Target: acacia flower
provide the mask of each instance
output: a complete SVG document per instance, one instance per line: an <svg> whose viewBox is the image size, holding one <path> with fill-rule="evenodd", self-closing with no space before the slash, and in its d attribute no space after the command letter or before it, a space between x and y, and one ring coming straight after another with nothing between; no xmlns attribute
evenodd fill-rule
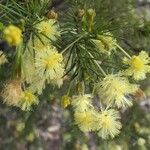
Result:
<svg viewBox="0 0 150 150"><path fill-rule="evenodd" d="M27 90L23 92L22 92L21 96L20 105L21 109L24 110L30 110L32 105L34 104L38 104L38 98L31 92L33 91L29 91Z"/></svg>
<svg viewBox="0 0 150 150"><path fill-rule="evenodd" d="M72 106L74 107L75 111L82 112L86 111L93 107L92 104L92 96L89 94L84 94L86 95L81 95L73 96L72 101Z"/></svg>
<svg viewBox="0 0 150 150"><path fill-rule="evenodd" d="M92 39L93 42L100 51L100 52L105 53L111 54L111 51L116 49L118 47L116 45L117 41L116 40L110 32L108 32L102 35L99 35L98 34L97 39Z"/></svg>
<svg viewBox="0 0 150 150"><path fill-rule="evenodd" d="M8 61L5 54L4 55L3 51L0 51L0 65L2 65L7 62L8 62Z"/></svg>
<svg viewBox="0 0 150 150"><path fill-rule="evenodd" d="M102 81L97 84L97 90L100 97L105 104L110 105L116 105L118 108L127 106L131 106L132 104L131 100L129 99L129 95L132 94L133 94L137 91L138 87L138 86L134 84L130 84L126 77L122 77L118 74L115 75L111 74L109 75L107 75Z"/></svg>
<svg viewBox="0 0 150 150"><path fill-rule="evenodd" d="M47 47L42 51L38 53L37 51L35 58L35 65L37 72L38 73L40 77L44 77L49 81L54 80L52 79L57 79L61 78L64 74L64 70L63 61L62 63L63 59L63 58L62 54L58 53L59 52L55 49L57 48L51 47Z"/></svg>
<svg viewBox="0 0 150 150"><path fill-rule="evenodd" d="M22 41L22 33L21 29L16 26L12 25L7 26L4 30L3 33L4 38L10 46L18 46Z"/></svg>
<svg viewBox="0 0 150 150"><path fill-rule="evenodd" d="M68 107L71 103L71 98L69 96L65 95L64 95L61 100L61 106L64 108Z"/></svg>
<svg viewBox="0 0 150 150"><path fill-rule="evenodd" d="M125 75L132 76L134 76L132 77L136 80L141 80L146 78L146 73L150 73L150 57L147 55L149 54L144 51L141 51L139 55L137 56L135 56L135 55L130 58L132 59L124 58L124 63L128 65L129 67L129 68L125 70Z"/></svg>
<svg viewBox="0 0 150 150"><path fill-rule="evenodd" d="M98 135L104 139L106 139L110 137L113 138L120 133L120 130L122 126L120 120L119 122L120 117L119 112L113 109L108 109L110 110L102 110L97 119L98 122L97 122L99 126L98 129L99 130Z"/></svg>
<svg viewBox="0 0 150 150"><path fill-rule="evenodd" d="M77 124L81 131L86 132L92 131L95 130L95 119L97 116L96 117L96 112L93 110L89 110L87 111L82 112L78 111L75 111L74 115L75 123L76 124Z"/></svg>
<svg viewBox="0 0 150 150"><path fill-rule="evenodd" d="M60 36L59 27L55 19L51 19L47 20L44 20L37 24L36 27L37 28L39 33L41 33L41 38L44 39L47 37L48 38L52 40L52 41L56 41L58 36Z"/></svg>
<svg viewBox="0 0 150 150"><path fill-rule="evenodd" d="M22 91L21 84L21 80L19 79L12 79L14 80L10 80L6 82L2 91L1 95L3 99L3 102L7 104L7 105L18 106L18 104L20 100Z"/></svg>

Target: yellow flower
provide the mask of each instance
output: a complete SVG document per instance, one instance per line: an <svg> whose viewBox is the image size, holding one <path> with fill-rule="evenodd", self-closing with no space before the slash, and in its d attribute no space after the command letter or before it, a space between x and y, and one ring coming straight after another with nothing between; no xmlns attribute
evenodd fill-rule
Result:
<svg viewBox="0 0 150 150"><path fill-rule="evenodd" d="M65 95L64 95L61 100L61 106L64 108L68 107L71 103L71 98L69 96Z"/></svg>
<svg viewBox="0 0 150 150"><path fill-rule="evenodd" d="M21 96L22 91L21 86L21 80L19 79L13 79L15 80L11 80L7 81L5 85L4 84L4 89L2 91L1 95L3 99L4 103L8 104L6 105L18 106Z"/></svg>
<svg viewBox="0 0 150 150"><path fill-rule="evenodd" d="M101 99L102 97L103 102L108 105L116 105L118 108L127 106L131 106L132 104L131 100L129 96L130 94L134 94L137 91L138 87L138 86L134 84L130 84L128 80L124 77L122 77L118 74L115 75L111 74L112 75L107 75L103 80L103 81L97 84L97 90L100 97Z"/></svg>
<svg viewBox="0 0 150 150"><path fill-rule="evenodd" d="M131 59L125 58L124 59L124 63L130 66L129 67L129 68L125 70L125 75L132 76L134 76L132 77L136 80L141 80L146 78L146 73L150 73L150 67L149 62L150 64L150 58L146 52L145 51L141 51L139 55L137 56L133 55Z"/></svg>
<svg viewBox="0 0 150 150"><path fill-rule="evenodd" d="M103 35L98 35L98 38L96 39L91 40L93 41L93 42L96 46L102 53L106 53L111 54L111 51L116 49L117 46L116 45L117 41L116 40L111 33L108 32Z"/></svg>
<svg viewBox="0 0 150 150"><path fill-rule="evenodd" d="M81 112L83 112L89 110L91 108L93 108L92 103L92 96L89 94L84 94L86 95L81 95L73 96L72 101L72 105L76 111Z"/></svg>
<svg viewBox="0 0 150 150"><path fill-rule="evenodd" d="M141 146L145 145L146 141L145 139L140 137L140 139L139 137L137 143L140 147Z"/></svg>
<svg viewBox="0 0 150 150"><path fill-rule="evenodd" d="M98 117L98 123L99 127L98 128L99 132L98 135L104 139L106 139L110 137L113 138L120 133L120 130L122 126L121 127L121 122L119 121L120 117L119 113L115 110L111 109L107 110L105 110L101 111L101 112Z"/></svg>
<svg viewBox="0 0 150 150"><path fill-rule="evenodd" d="M23 121L19 120L20 121L16 122L16 131L18 132L22 132L23 131L25 127L25 123Z"/></svg>
<svg viewBox="0 0 150 150"><path fill-rule="evenodd" d="M6 56L3 52L4 51L0 51L0 65L2 65L7 62L8 62Z"/></svg>
<svg viewBox="0 0 150 150"><path fill-rule="evenodd" d="M10 25L4 29L3 34L5 40L7 41L10 46L18 46L22 41L22 33L21 29L16 26L12 25Z"/></svg>
<svg viewBox="0 0 150 150"><path fill-rule="evenodd" d="M58 36L60 36L59 28L58 24L57 24L55 19L51 19L47 20L44 20L37 24L36 27L37 28L39 33L41 33L41 38L43 39L47 37L53 41L56 41Z"/></svg>
<svg viewBox="0 0 150 150"><path fill-rule="evenodd" d="M27 91L22 92L22 94L20 102L20 106L22 110L30 110L31 106L31 105L36 104L38 104L38 99L31 91L25 90Z"/></svg>
<svg viewBox="0 0 150 150"><path fill-rule="evenodd" d="M32 142L33 142L36 136L34 132L30 132L26 137L26 140Z"/></svg>
<svg viewBox="0 0 150 150"><path fill-rule="evenodd" d="M47 47L46 49L41 52L37 52L35 58L35 64L37 72L40 76L41 77L46 77L44 78L50 81L54 79L58 79L62 77L64 73L64 69L62 61L63 61L63 57L62 54L58 53L58 51L53 47Z"/></svg>
<svg viewBox="0 0 150 150"><path fill-rule="evenodd" d="M97 117L95 111L93 110L89 110L87 111L82 112L78 111L75 111L74 115L75 123L76 124L79 126L80 130L84 132L88 132L94 130L95 130L95 118Z"/></svg>

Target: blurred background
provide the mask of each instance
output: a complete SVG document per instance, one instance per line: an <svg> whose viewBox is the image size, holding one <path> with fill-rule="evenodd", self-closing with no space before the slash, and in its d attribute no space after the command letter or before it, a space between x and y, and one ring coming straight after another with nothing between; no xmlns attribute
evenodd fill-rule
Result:
<svg viewBox="0 0 150 150"><path fill-rule="evenodd" d="M17 108L13 107L9 107L4 104L0 101L0 150L150 150L150 76L144 81L142 81L142 89L135 97L135 104L130 109L126 110L121 110L123 127L119 136L112 140L103 140L92 133L83 134L73 123L72 113L70 109L71 108L63 109L60 104L60 98L63 94L68 83L66 83L61 90L53 87L48 86L40 97L41 100L39 105L33 111L29 112L24 112ZM114 9L118 14L122 13L124 17L129 16L125 21L124 18L118 17L124 26L129 26L126 28L122 28L116 31L119 37L122 37L121 43L128 49L131 49L138 53L138 52L142 50L146 50L150 53L150 0L105 0L106 2L104 7L107 12L112 15L111 13ZM54 0L51 8L57 11L59 15L68 9L67 3L62 0ZM4 42L0 42L0 49L4 50L6 46Z"/></svg>

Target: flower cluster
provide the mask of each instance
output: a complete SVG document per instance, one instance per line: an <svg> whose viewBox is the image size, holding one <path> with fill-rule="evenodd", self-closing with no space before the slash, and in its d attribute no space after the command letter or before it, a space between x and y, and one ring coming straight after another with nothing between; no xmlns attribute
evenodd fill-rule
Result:
<svg viewBox="0 0 150 150"><path fill-rule="evenodd" d="M75 110L74 114L75 120L75 122L83 132L86 132L91 131L95 129L94 126L95 126L94 124L96 120L95 121L96 116L96 112L93 108L92 103L92 96L89 94L84 94L86 95L73 96L72 101L72 106L73 106Z"/></svg>
<svg viewBox="0 0 150 150"><path fill-rule="evenodd" d="M83 95L81 95L73 97L72 102L72 106L73 106L75 111L74 114L75 122L79 127L81 131L85 132L94 131L98 131L98 135L101 137L105 139L110 137L112 138L116 135L120 133L121 124L119 120L120 120L120 117L119 112L113 109L108 109L97 111L92 104L92 99L91 95L87 94Z"/></svg>
<svg viewBox="0 0 150 150"><path fill-rule="evenodd" d="M17 78L16 79L10 80L5 83L4 88L1 94L3 98L3 102L7 104L7 105L20 107L23 110L29 110L31 109L31 105L36 104L38 104L38 100L36 96L31 92L26 90L27 91L23 91L21 85L21 80Z"/></svg>
<svg viewBox="0 0 150 150"><path fill-rule="evenodd" d="M53 47L53 42L57 40L57 39L60 35L59 27L58 24L55 19L47 19L49 20L44 20L37 24L36 23L36 28L38 32L39 36L40 37L35 37L34 40L35 44L31 46L31 43L29 43L31 48L32 47L35 51L35 76L39 78L40 78L41 84L40 85L36 84L37 88L40 86L44 88L45 86L44 82L46 81L49 83L58 85L59 88L63 83L63 79L62 78L64 74L63 55L57 51L57 49L54 45Z"/></svg>
<svg viewBox="0 0 150 150"><path fill-rule="evenodd" d="M14 80L6 82L2 94L3 100L6 104L20 107L23 110L31 110L31 106L34 104L38 104L38 99L36 95L42 94L42 92L45 87L45 83L50 83L59 87L64 83L62 78L64 74L63 55L57 51L57 48L53 44L57 39L60 35L59 27L57 21L54 19L43 19L34 25L35 30L37 33L37 37L36 35L31 39L27 42L26 51L22 53L23 48L21 45L24 37L21 29L14 25L10 25L4 28L3 35L4 40L6 40L10 46L14 46L18 47L16 50L16 58L17 64L19 59L22 59L21 64L21 75L19 79L17 78ZM1 65L7 62L6 56L1 51ZM18 71L16 75L20 74ZM27 82L27 86L25 86L26 84Z"/></svg>
<svg viewBox="0 0 150 150"><path fill-rule="evenodd" d="M58 19L58 14L53 10L49 10L48 0L44 0L39 3L37 1L19 2L14 2L12 7L11 2L7 1L0 5L2 12L0 15L1 19L4 17L12 19L8 21L2 20L3 27L1 27L2 33L0 35L3 40L7 42L11 50L7 52L8 56L5 55L5 51L0 51L0 66L7 62L6 67L6 71L11 66L11 72L4 79L9 78L4 84L1 94L3 102L11 106L15 106L19 107L23 110L32 110L33 106L39 104L38 96L44 93L43 91L47 85L57 86L60 88L63 84L64 78L68 81L62 89L67 90L61 100L61 104L63 108L67 108L68 106L72 106L74 114L74 121L81 131L86 132L97 132L102 139L113 138L120 133L121 125L120 116L118 110L130 107L132 106L135 93L140 90L140 85L138 85L137 81L145 79L147 73L150 73L150 57L146 51L141 51L139 55L135 54L131 55L132 51L128 52L121 47L114 34L110 32L113 28L109 27L112 23L105 22L103 25L98 19L97 10L93 8L78 9L78 6L75 14L75 6L72 12L69 11L69 15L64 15L64 18ZM7 11L16 8L16 13L14 10L9 12L7 17ZM4 69L2 65L0 69ZM14 20L14 15L17 18ZM66 19L71 18L70 21ZM1 14L5 15L1 17ZM105 27L104 25L109 25Z"/></svg>
<svg viewBox="0 0 150 150"><path fill-rule="evenodd" d="M144 50L140 52L139 56L135 56L135 55L131 57L127 52L118 45L116 40L111 33L104 35L98 37L100 38L92 41L98 49L100 53L107 52L111 57L111 51L117 52L117 49L122 50L120 51L128 57L122 58L125 70L122 69L117 73L106 74L104 70L99 66L100 69L105 77L99 80L95 85L95 93L98 94L100 103L100 111L93 105L92 97L93 99L94 95L88 94L83 95L73 96L72 101L72 105L74 109L74 113L75 123L77 124L81 131L86 132L94 131L98 131L98 134L101 138L106 139L110 137L113 138L120 133L120 130L122 126L120 120L121 118L118 111L115 109L119 109L127 107L131 107L133 103L133 97L140 89L139 85L134 83L130 83L128 77L132 75L135 80L141 80L146 78L146 73L150 73L150 59L148 55ZM99 65L97 61L95 65Z"/></svg>

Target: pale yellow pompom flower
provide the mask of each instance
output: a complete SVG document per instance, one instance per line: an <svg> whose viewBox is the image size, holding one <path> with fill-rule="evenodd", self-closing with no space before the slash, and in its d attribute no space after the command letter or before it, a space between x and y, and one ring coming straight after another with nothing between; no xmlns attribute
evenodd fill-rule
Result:
<svg viewBox="0 0 150 150"><path fill-rule="evenodd" d="M64 108L68 107L71 103L71 98L69 96L65 95L61 98L61 106Z"/></svg>
<svg viewBox="0 0 150 150"><path fill-rule="evenodd" d="M58 52L55 47L46 47L43 51L39 52L36 53L35 60L35 65L37 72L39 75L39 76L44 78L50 81L54 79L58 79L62 77L64 74L63 57L61 53L58 53Z"/></svg>
<svg viewBox="0 0 150 150"><path fill-rule="evenodd" d="M91 108L93 108L92 101L92 96L89 94L83 94L85 95L81 95L73 96L72 101L71 103L75 110L75 111L82 112L89 110Z"/></svg>
<svg viewBox="0 0 150 150"><path fill-rule="evenodd" d="M4 30L3 33L4 40L6 40L9 45L12 46L17 46L22 42L22 38L23 34L22 36L22 30L16 26L12 25L7 26Z"/></svg>
<svg viewBox="0 0 150 150"><path fill-rule="evenodd" d="M21 109L24 110L28 110L26 111L30 110L32 105L34 104L38 104L38 98L31 92L33 91L25 90L27 91L23 91L21 95L20 106Z"/></svg>
<svg viewBox="0 0 150 150"><path fill-rule="evenodd" d="M87 111L82 112L78 111L75 111L74 116L75 124L77 124L81 131L86 132L92 131L95 130L95 124L96 126L95 121L97 120L95 120L97 116L95 111L93 110L89 110Z"/></svg>
<svg viewBox="0 0 150 150"><path fill-rule="evenodd" d="M130 58L132 59L124 58L124 63L128 65L130 67L124 71L125 75L132 76L134 76L132 77L136 80L142 80L146 78L146 73L150 73L150 57L147 55L149 54L144 51L141 51L139 55L137 56L135 56L135 55Z"/></svg>
<svg viewBox="0 0 150 150"><path fill-rule="evenodd" d="M100 51L100 52L109 54L110 55L112 50L116 50L117 46L116 45L117 41L110 32L108 32L102 35L98 35L97 38L98 39L92 39L92 41Z"/></svg>
<svg viewBox="0 0 150 150"><path fill-rule="evenodd" d="M19 79L12 79L14 80L10 80L6 82L2 91L1 95L3 99L2 99L4 103L8 104L6 105L18 106L21 96L22 91L21 84L21 80Z"/></svg>
<svg viewBox="0 0 150 150"><path fill-rule="evenodd" d="M4 55L3 51L0 51L0 66L8 62L8 61L5 54Z"/></svg>
<svg viewBox="0 0 150 150"><path fill-rule="evenodd" d="M55 41L58 39L56 38L60 36L59 28L58 24L55 19L50 19L48 20L44 20L37 24L36 27L37 28L39 33L41 33L41 36L39 36L43 39L47 39L45 38L47 37L53 41Z"/></svg>
<svg viewBox="0 0 150 150"><path fill-rule="evenodd" d="M99 130L98 135L104 139L106 139L110 137L113 138L120 133L120 130L122 126L120 120L119 122L120 117L119 112L113 109L108 109L110 110L102 110L100 114L97 116L98 130Z"/></svg>
<svg viewBox="0 0 150 150"><path fill-rule="evenodd" d="M118 74L109 74L111 75L107 75L103 80L97 84L97 91L100 97L105 104L109 106L112 105L114 105L118 107L118 108L122 107L131 106L132 104L131 98L129 96L130 94L134 94L138 89L138 86L134 84L130 84L126 77L122 77Z"/></svg>

